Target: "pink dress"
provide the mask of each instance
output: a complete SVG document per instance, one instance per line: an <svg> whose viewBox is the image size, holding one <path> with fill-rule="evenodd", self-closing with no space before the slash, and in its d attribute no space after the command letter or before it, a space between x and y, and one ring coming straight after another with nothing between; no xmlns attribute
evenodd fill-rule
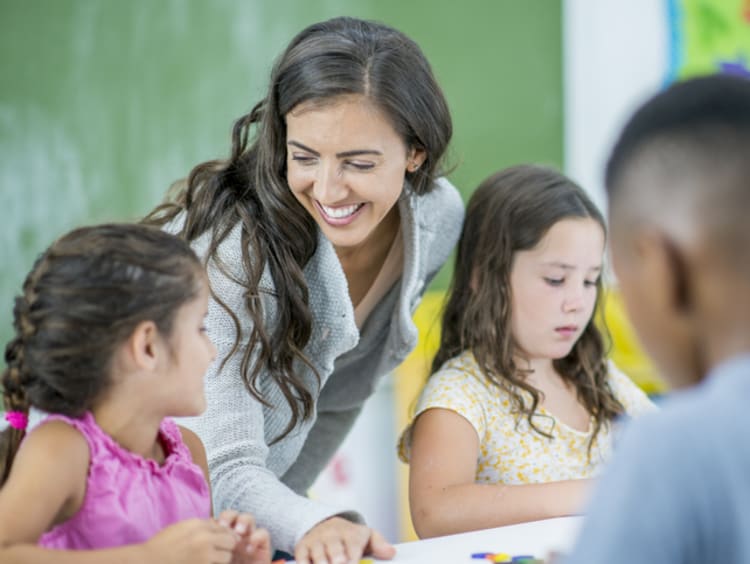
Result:
<svg viewBox="0 0 750 564"><path fill-rule="evenodd" d="M210 514L210 497L208 485L200 467L195 464L176 424L171 419L164 419L160 426L159 437L164 447L166 459L161 467L156 461L145 459L121 447L97 425L92 413L87 413L78 420L58 415L50 415L45 421L63 421L75 427L87 440L90 452L90 464L86 491L81 508L72 518L43 534L38 543L41 547L59 549L94 549L109 548L144 542L169 525L191 518L208 518Z"/></svg>

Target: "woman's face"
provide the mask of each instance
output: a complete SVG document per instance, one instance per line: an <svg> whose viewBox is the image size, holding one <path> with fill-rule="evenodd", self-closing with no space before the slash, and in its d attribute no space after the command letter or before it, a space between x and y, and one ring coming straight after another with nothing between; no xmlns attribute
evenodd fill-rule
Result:
<svg viewBox="0 0 750 564"><path fill-rule="evenodd" d="M292 193L311 215L337 250L351 251L366 245L381 232L377 229L390 213L397 213L394 206L402 191L406 171L416 169L424 160L424 152L407 148L384 114L362 95L344 95L328 103L302 103L286 114L287 136L287 180Z"/></svg>

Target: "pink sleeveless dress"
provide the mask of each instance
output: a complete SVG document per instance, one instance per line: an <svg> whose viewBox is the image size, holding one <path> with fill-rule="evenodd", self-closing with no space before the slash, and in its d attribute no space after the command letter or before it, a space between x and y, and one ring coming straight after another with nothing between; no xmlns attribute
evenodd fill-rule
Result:
<svg viewBox="0 0 750 564"><path fill-rule="evenodd" d="M171 419L163 419L159 433L166 455L166 460L161 466L155 461L146 459L121 447L97 425L92 413L87 413L78 420L58 415L51 415L43 421L63 421L75 427L87 440L90 452L90 463L86 491L81 508L72 518L43 534L38 543L41 547L59 549L103 549L144 542L169 525L191 518L208 518L210 514L210 497L208 485L200 467L195 464L176 424Z"/></svg>

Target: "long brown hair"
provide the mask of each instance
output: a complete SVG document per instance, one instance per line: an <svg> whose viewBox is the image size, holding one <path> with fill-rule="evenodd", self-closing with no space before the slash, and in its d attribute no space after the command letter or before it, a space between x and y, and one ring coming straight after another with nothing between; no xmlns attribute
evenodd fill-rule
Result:
<svg viewBox="0 0 750 564"><path fill-rule="evenodd" d="M511 295L510 276L515 252L534 248L554 224L563 219L573 217L592 218L605 229L603 216L580 187L555 170L535 165L519 165L501 171L486 179L474 192L467 206L466 218L459 243L452 282L443 315L440 346L432 366L433 374L448 360L467 350L472 352L481 370L492 383L509 394L516 412L525 416L533 429L544 436L552 437L534 424L533 418L540 401L540 392L526 381L525 372L514 363L516 347L511 330ZM595 420L589 450L602 425L624 411L608 386L605 342L592 318L569 354L553 361L553 366L563 379L575 386L579 399ZM532 399L528 406L520 390L528 392ZM600 277L597 281L597 305L602 289Z"/></svg>
<svg viewBox="0 0 750 564"><path fill-rule="evenodd" d="M15 299L14 312L15 335L5 348L6 367L2 376L4 410L28 414L31 405L43 411L78 417L91 408L109 386L111 360L117 347L128 338L139 323L146 320L153 321L165 338L170 336L175 315L180 306L197 297L205 278L201 263L187 244L178 238L153 227L128 224L106 224L76 229L57 240L37 260L24 282L22 294ZM0 435L0 486L7 479L14 457L25 431L8 426Z"/></svg>
<svg viewBox="0 0 750 564"><path fill-rule="evenodd" d="M318 374L303 352L310 338L313 324L303 268L316 250L317 225L291 193L286 182L286 114L306 101L325 102L346 94L364 95L383 111L408 148L424 149L427 159L418 170L405 175L415 194L430 192L453 128L445 99L420 48L401 32L379 23L343 17L311 25L293 39L272 70L268 95L234 124L231 154L227 160L206 162L195 167L172 200L165 201L143 220L161 227L184 213L184 223L179 234L190 242L210 231L210 242L204 260L212 260L229 276L218 260L217 248L237 224L241 225L242 263L246 279L236 281L246 288L245 307L253 323L241 364L241 375L249 392L266 405L259 388L259 378L264 369L274 378L293 412L287 427L276 440L288 434L301 418L312 416L314 397L294 368L296 360ZM265 326L259 284L265 266L274 280L277 317L274 327ZM224 362L239 348L240 330L238 317L213 295L235 321L236 343Z"/></svg>

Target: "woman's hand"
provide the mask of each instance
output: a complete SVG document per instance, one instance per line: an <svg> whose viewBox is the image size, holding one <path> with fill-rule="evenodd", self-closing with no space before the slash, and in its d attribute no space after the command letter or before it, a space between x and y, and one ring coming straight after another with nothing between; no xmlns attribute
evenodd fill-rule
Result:
<svg viewBox="0 0 750 564"><path fill-rule="evenodd" d="M351 562L358 562L363 555L371 555L380 559L391 559L395 554L395 548L378 532L364 525L357 524L340 517L333 517L320 523L311 529L299 542L295 550L295 559L298 564L343 564Z"/></svg>
<svg viewBox="0 0 750 564"><path fill-rule="evenodd" d="M233 530L211 519L190 519L172 525L162 530L141 546L145 554L144 562L151 562L163 564L226 564L231 562L234 550L239 541Z"/></svg>
<svg viewBox="0 0 750 564"><path fill-rule="evenodd" d="M218 517L219 524L231 529L236 535L237 541L233 553L232 564L269 564L271 560L270 538L267 529L256 528L254 519L252 515L231 510L225 510Z"/></svg>

